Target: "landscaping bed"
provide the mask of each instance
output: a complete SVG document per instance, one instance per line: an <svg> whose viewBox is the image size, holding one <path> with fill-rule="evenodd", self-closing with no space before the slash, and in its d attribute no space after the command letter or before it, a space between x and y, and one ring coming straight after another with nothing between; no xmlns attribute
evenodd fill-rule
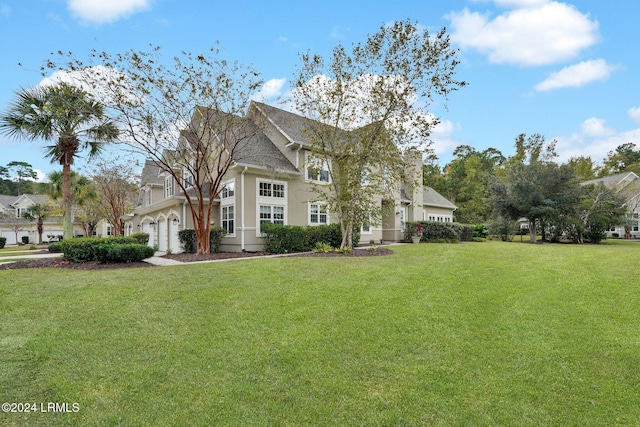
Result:
<svg viewBox="0 0 640 427"><path fill-rule="evenodd" d="M126 268L149 267L154 266L145 262L117 263L102 263L95 261L91 261L83 263L75 263L61 259L63 258L40 258L38 259L25 260L0 264L0 270L9 270L31 268L62 268L78 270L106 270Z"/></svg>

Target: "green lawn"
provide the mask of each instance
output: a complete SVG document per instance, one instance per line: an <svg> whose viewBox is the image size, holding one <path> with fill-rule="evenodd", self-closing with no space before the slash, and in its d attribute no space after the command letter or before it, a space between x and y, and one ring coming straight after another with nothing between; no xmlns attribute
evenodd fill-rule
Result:
<svg viewBox="0 0 640 427"><path fill-rule="evenodd" d="M78 413L0 413L0 425L162 426L265 425L585 426L640 425L640 243L620 241L597 246L533 245L494 242L447 245L425 244L394 247L394 256L358 258L278 258L159 268L112 271L35 270L0 271L0 402L46 402L79 403Z"/></svg>

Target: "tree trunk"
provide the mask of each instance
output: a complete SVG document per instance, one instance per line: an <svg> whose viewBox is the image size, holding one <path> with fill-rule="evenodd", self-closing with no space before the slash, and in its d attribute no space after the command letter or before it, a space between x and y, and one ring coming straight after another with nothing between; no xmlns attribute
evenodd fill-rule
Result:
<svg viewBox="0 0 640 427"><path fill-rule="evenodd" d="M62 179L62 201L63 223L63 233L64 239L69 239L73 237L72 209L71 170L69 163L63 164Z"/></svg>
<svg viewBox="0 0 640 427"><path fill-rule="evenodd" d="M536 227L536 222L535 220L531 220L529 221L530 237L530 242L532 243L536 243L537 232Z"/></svg>
<svg viewBox="0 0 640 427"><path fill-rule="evenodd" d="M207 215L203 203L199 203L196 211L192 206L192 217L194 224L194 229L196 234L197 246L196 254L208 254L210 251L210 227L211 207L209 207L209 215Z"/></svg>
<svg viewBox="0 0 640 427"><path fill-rule="evenodd" d="M41 217L38 217L37 227L38 235L38 244L42 244L43 225L43 221Z"/></svg>

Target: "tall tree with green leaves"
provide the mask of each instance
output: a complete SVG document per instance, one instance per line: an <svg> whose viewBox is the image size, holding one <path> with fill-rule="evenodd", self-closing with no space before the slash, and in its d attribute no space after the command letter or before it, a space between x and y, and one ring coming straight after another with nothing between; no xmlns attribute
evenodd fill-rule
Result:
<svg viewBox="0 0 640 427"><path fill-rule="evenodd" d="M529 221L530 241L535 244L540 223L552 221L560 215L568 215L579 201L580 191L573 169L566 165L560 166L553 161L555 155L555 141L547 142L541 134L534 134L527 138L523 133L516 138L516 153L507 160L504 172L494 181L491 200L495 215L515 220L524 217Z"/></svg>
<svg viewBox="0 0 640 427"><path fill-rule="evenodd" d="M45 154L52 162L62 164L62 201L64 238L73 237L71 166L82 153L87 152L89 158L99 154L105 144L116 139L119 133L115 123L105 114L105 107L88 93L76 86L62 82L52 86L40 86L33 88L20 90L10 107L0 115L0 132L17 139L54 141L52 145L46 147Z"/></svg>
<svg viewBox="0 0 640 427"><path fill-rule="evenodd" d="M637 147L635 143L630 142L618 146L615 150L609 152L607 156L603 161L602 176L630 171L640 174L640 148Z"/></svg>
<svg viewBox="0 0 640 427"><path fill-rule="evenodd" d="M15 174L15 179L18 185L17 190L18 194L16 195L21 195L23 189L22 185L24 181L36 180L37 174L33 169L32 165L26 162L18 161L12 161L7 164L6 168L9 172L13 171L14 176Z"/></svg>
<svg viewBox="0 0 640 427"><path fill-rule="evenodd" d="M456 54L444 29L433 35L410 21L400 21L383 26L363 43L355 44L349 52L343 45L336 46L329 58L309 53L301 54L301 64L294 78L295 89L293 95L297 110L318 124L310 127L308 136L312 155L308 162L319 169L328 164L330 178L328 183L314 186L318 197L326 202L340 224L343 237L341 247L351 247L353 243L353 229L361 224L380 219L382 205L374 199L378 193L390 195L391 189L398 188L401 180L414 181L412 186L422 186L421 178L405 176L406 162L415 163L416 155L427 148L430 132L439 120L427 111L435 96L446 98L453 91L465 86L466 82L453 79L457 65Z"/></svg>
<svg viewBox="0 0 640 427"><path fill-rule="evenodd" d="M487 202L490 197L491 181L496 172L504 162L505 158L499 150L493 148L489 148L481 152L467 145L460 145L453 152L454 157L450 163L444 167L443 184L441 189L443 195L456 204L458 208L455 213L457 221L467 223L483 223L490 217L490 210Z"/></svg>

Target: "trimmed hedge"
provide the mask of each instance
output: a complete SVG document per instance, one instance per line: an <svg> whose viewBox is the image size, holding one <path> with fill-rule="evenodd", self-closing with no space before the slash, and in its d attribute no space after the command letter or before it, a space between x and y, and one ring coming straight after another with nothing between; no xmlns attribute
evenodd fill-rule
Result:
<svg viewBox="0 0 640 427"><path fill-rule="evenodd" d="M97 260L96 248L101 245L137 244L137 240L131 237L119 236L111 236L113 237L101 238L81 238L67 239L59 242L63 253L63 258L71 262L82 263Z"/></svg>
<svg viewBox="0 0 640 427"><path fill-rule="evenodd" d="M409 221L405 222L406 229L405 236L406 240L410 240L412 235L416 235L419 225L422 232L421 237L421 242L448 242L471 241L473 235L474 227L472 226L455 223L428 221Z"/></svg>
<svg viewBox="0 0 640 427"><path fill-rule="evenodd" d="M147 245L138 243L118 244L109 243L107 244L101 244L95 247L95 253L96 259L102 263L117 263L121 262L128 263L141 261L154 255L155 250Z"/></svg>
<svg viewBox="0 0 640 427"><path fill-rule="evenodd" d="M310 251L315 247L318 242L325 243L333 247L340 247L342 240L342 236L339 224L335 224L314 226L295 226L291 225L285 226L277 224L265 223L260 227L264 237L264 251L272 253L286 253ZM354 229L353 240L354 245L358 244L360 237L359 229Z"/></svg>
<svg viewBox="0 0 640 427"><path fill-rule="evenodd" d="M186 253L195 253L197 250L197 241L196 234L194 229L186 229L178 231L178 237L183 249ZM220 227L210 227L210 252L212 253L220 251L220 246L222 239L226 234L226 230Z"/></svg>
<svg viewBox="0 0 640 427"><path fill-rule="evenodd" d="M0 249L4 248L6 243L6 240L8 240L4 237L0 237Z"/></svg>
<svg viewBox="0 0 640 427"><path fill-rule="evenodd" d="M149 234L147 233L142 232L138 232L137 233L133 233L130 237L134 238L140 244L142 244L147 245L149 241Z"/></svg>

